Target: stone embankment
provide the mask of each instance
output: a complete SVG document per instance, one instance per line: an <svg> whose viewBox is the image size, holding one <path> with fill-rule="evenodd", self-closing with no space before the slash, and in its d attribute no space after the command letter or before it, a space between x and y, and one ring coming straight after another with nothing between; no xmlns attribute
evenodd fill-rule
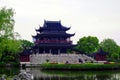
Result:
<svg viewBox="0 0 120 80"><path fill-rule="evenodd" d="M67 63L65 62L73 64L80 63L91 62L95 62L95 60L93 58L83 54L60 54L56 55L50 54L34 54L30 55L30 64L36 64L34 65L39 64L40 64L48 62L55 63Z"/></svg>

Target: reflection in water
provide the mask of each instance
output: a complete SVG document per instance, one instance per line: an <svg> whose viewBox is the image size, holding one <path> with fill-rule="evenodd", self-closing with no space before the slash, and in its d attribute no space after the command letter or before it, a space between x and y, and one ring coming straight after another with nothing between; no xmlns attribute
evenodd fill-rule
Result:
<svg viewBox="0 0 120 80"><path fill-rule="evenodd" d="M2 79L5 74L5 76L6 80L14 80L12 78L17 74L19 73L20 69L18 68L5 67L3 68L4 67L0 67L0 79Z"/></svg>
<svg viewBox="0 0 120 80"><path fill-rule="evenodd" d="M33 73L34 79L35 80L120 80L120 76L119 78L120 74L120 71L95 71L97 72L93 71L52 71L48 70L50 71L45 70L43 71L42 69L42 71L38 68L27 68L26 71L30 71L31 73L32 75Z"/></svg>
<svg viewBox="0 0 120 80"><path fill-rule="evenodd" d="M50 71L44 70L45 71L38 69L40 68L28 68L24 69L14 68L1 68L0 71L0 76L1 78L3 74L7 75L7 80L14 80L12 79L16 74L17 76L20 72L24 71L28 72L34 76L34 80L120 80L120 71L52 71L48 70Z"/></svg>

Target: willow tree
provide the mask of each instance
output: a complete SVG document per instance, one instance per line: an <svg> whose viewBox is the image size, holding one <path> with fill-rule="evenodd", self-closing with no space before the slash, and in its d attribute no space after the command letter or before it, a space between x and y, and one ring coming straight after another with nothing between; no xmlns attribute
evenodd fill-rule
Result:
<svg viewBox="0 0 120 80"><path fill-rule="evenodd" d="M14 13L12 9L10 9L2 8L0 11L0 37L7 38L13 38L13 34L14 22L14 18L13 17Z"/></svg>
<svg viewBox="0 0 120 80"><path fill-rule="evenodd" d="M14 17L14 11L11 9L2 8L1 10L0 8L0 60L2 58L3 59L7 56L13 56L19 52L20 50L20 45L21 45L19 40L15 39L17 38L19 34L14 32L14 22L15 24Z"/></svg>

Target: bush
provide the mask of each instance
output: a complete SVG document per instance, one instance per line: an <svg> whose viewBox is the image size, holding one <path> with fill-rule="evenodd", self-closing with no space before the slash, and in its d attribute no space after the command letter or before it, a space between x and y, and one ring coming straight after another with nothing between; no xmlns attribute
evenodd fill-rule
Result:
<svg viewBox="0 0 120 80"><path fill-rule="evenodd" d="M93 63L95 64L41 64L41 68L43 69L54 70L107 70L116 69L120 69L120 64L99 64L95 63L97 64Z"/></svg>
<svg viewBox="0 0 120 80"><path fill-rule="evenodd" d="M15 67L17 67L21 64L18 62L12 62L11 66L12 65Z"/></svg>
<svg viewBox="0 0 120 80"><path fill-rule="evenodd" d="M0 62L0 67L1 67L5 66L5 62Z"/></svg>
<svg viewBox="0 0 120 80"><path fill-rule="evenodd" d="M14 61L14 57L12 56L7 56L3 58L3 61L7 62L12 61Z"/></svg>
<svg viewBox="0 0 120 80"><path fill-rule="evenodd" d="M17 67L21 64L18 62L2 62L4 61L0 62L0 67L8 66L12 66Z"/></svg>

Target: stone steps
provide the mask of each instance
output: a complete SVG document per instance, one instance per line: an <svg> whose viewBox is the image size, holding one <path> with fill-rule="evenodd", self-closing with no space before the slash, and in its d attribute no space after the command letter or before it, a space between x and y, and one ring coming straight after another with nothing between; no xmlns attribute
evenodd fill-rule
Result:
<svg viewBox="0 0 120 80"><path fill-rule="evenodd" d="M83 63L87 62L96 61L92 58L87 56L88 55L76 54L61 54L57 55L47 54L35 54L37 55L33 54L31 55L30 56L30 63L33 64L40 64L48 62L46 61L49 60L49 62L53 62L62 63L66 63L68 61L70 63L79 63L79 58L82 62Z"/></svg>

